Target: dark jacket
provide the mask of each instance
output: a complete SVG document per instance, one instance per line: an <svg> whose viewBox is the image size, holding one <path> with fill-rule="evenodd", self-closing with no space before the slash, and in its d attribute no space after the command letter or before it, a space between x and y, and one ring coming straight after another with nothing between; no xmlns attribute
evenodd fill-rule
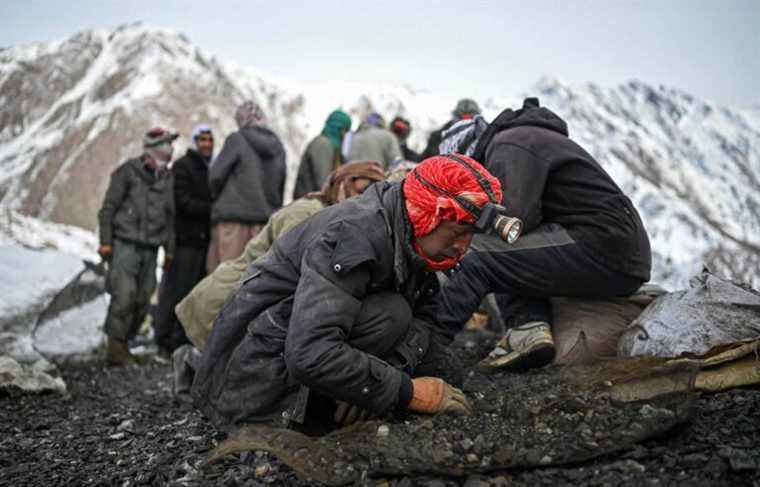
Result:
<svg viewBox="0 0 760 487"><path fill-rule="evenodd" d="M392 291L401 295L407 300L419 325L431 328L433 300L438 292L436 275L424 272L425 262L413 252L410 241L411 230L399 184L375 183L362 196L322 210L276 240L269 252L255 262L249 270L252 274L224 305L207 341L193 385L193 395L197 405L220 428L243 422L302 421L309 389L381 414L409 401L412 389L410 376L380 359L352 347L346 341L364 298L372 293Z"/></svg>
<svg viewBox="0 0 760 487"><path fill-rule="evenodd" d="M432 132L429 137L427 145L425 149L421 155L421 160L440 154L439 147L442 140L442 133L449 128L455 123L459 121L458 119L452 119L445 124L439 129Z"/></svg>
<svg viewBox="0 0 760 487"><path fill-rule="evenodd" d="M213 202L211 216L211 223L223 221L241 222L251 224L264 224L275 210L282 206L286 173L285 150L278 136L267 128L256 126L243 128L228 136L221 151L209 169L209 185Z"/></svg>
<svg viewBox="0 0 760 487"><path fill-rule="evenodd" d="M312 140L307 146L301 160L294 189L293 200L298 199L311 192L320 191L324 183L331 172L339 167L343 161L339 150L336 149L328 137L324 135L319 135Z"/></svg>
<svg viewBox="0 0 760 487"><path fill-rule="evenodd" d="M504 205L510 214L524 220L524 232L529 232L543 222L559 223L597 261L612 270L647 281L650 277L651 265L651 254L648 236L638 213L629 199L594 158L569 138L566 123L551 111L538 105L538 99L529 98L522 109L516 111L506 110L495 119L480 139L474 155L502 184Z"/></svg>
<svg viewBox="0 0 760 487"><path fill-rule="evenodd" d="M407 161L415 162L419 162L422 160L421 155L409 147L406 142L400 142L400 147L403 159Z"/></svg>
<svg viewBox="0 0 760 487"><path fill-rule="evenodd" d="M172 169L174 180L174 195L176 212L175 225L175 230L177 246L184 246L198 248L207 248L210 238L211 198L208 183L208 166L203 157L193 149L188 149L186 155L179 159L173 164Z"/></svg>
<svg viewBox="0 0 760 487"><path fill-rule="evenodd" d="M152 168L141 158L133 158L120 165L111 175L111 179L98 215L100 238L100 243L112 245L115 238L150 247L164 246L167 253L173 253L175 244L174 233L174 204L171 172L164 170L158 171Z"/></svg>

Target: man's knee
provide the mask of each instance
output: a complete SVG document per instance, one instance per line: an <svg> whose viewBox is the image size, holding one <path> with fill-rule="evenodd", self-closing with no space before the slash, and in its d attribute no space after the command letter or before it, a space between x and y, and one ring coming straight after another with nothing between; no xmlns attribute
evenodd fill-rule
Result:
<svg viewBox="0 0 760 487"><path fill-rule="evenodd" d="M383 292L368 295L364 300L358 317L349 335L349 342L355 347L364 351L380 357L387 356L407 335L412 319L412 311L406 300L400 294Z"/></svg>

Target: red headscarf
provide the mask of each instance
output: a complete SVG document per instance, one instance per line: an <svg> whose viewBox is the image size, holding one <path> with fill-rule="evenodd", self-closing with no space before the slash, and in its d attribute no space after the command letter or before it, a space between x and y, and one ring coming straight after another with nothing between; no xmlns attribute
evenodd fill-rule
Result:
<svg viewBox="0 0 760 487"><path fill-rule="evenodd" d="M453 257L438 261L433 261L422 250L416 242L417 238L426 235L435 229L441 221L448 220L464 223L475 223L476 218L454 199L431 188L415 176L416 172L425 181L451 195L464 197L476 206L481 207L489 201L489 197L471 170L455 159L444 156L434 156L423 161L405 178L404 191L407 209L414 233L414 245L416 252L427 261L429 267L434 270L445 270L453 267L461 257ZM453 156L463 160L490 183L493 195L497 203L501 204L502 194L500 182L475 160L465 155L453 154Z"/></svg>

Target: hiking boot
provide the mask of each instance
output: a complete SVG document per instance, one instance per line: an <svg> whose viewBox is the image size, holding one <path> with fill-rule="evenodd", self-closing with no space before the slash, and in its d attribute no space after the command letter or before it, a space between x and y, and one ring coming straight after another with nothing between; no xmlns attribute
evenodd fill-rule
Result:
<svg viewBox="0 0 760 487"><path fill-rule="evenodd" d="M503 369L521 370L539 367L549 364L553 360L555 353L555 348L550 326L547 322L540 321L527 323L509 330L489 355L479 363L480 367L488 369Z"/></svg>
<svg viewBox="0 0 760 487"><path fill-rule="evenodd" d="M106 360L108 364L113 366L134 365L139 364L137 357L131 354L127 343L108 337L106 351Z"/></svg>

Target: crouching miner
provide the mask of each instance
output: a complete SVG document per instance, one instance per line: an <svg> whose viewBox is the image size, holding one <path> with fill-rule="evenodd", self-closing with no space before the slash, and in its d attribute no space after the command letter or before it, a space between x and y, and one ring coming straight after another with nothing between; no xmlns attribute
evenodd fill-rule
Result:
<svg viewBox="0 0 760 487"><path fill-rule="evenodd" d="M418 412L467 414L472 410L463 393L439 377L450 361L448 350L439 344L448 342L432 319L439 284L433 271L453 268L464 255L473 236L476 214L484 204L501 200L501 184L474 160L461 156L439 156L423 161L400 183L376 182L360 196L320 211L275 241L268 253L253 263L246 279L221 310L204 349L191 391L197 405L219 427L226 430L243 423L264 423L289 426L309 434L322 433L354 419L361 410L379 416L400 408Z"/></svg>

